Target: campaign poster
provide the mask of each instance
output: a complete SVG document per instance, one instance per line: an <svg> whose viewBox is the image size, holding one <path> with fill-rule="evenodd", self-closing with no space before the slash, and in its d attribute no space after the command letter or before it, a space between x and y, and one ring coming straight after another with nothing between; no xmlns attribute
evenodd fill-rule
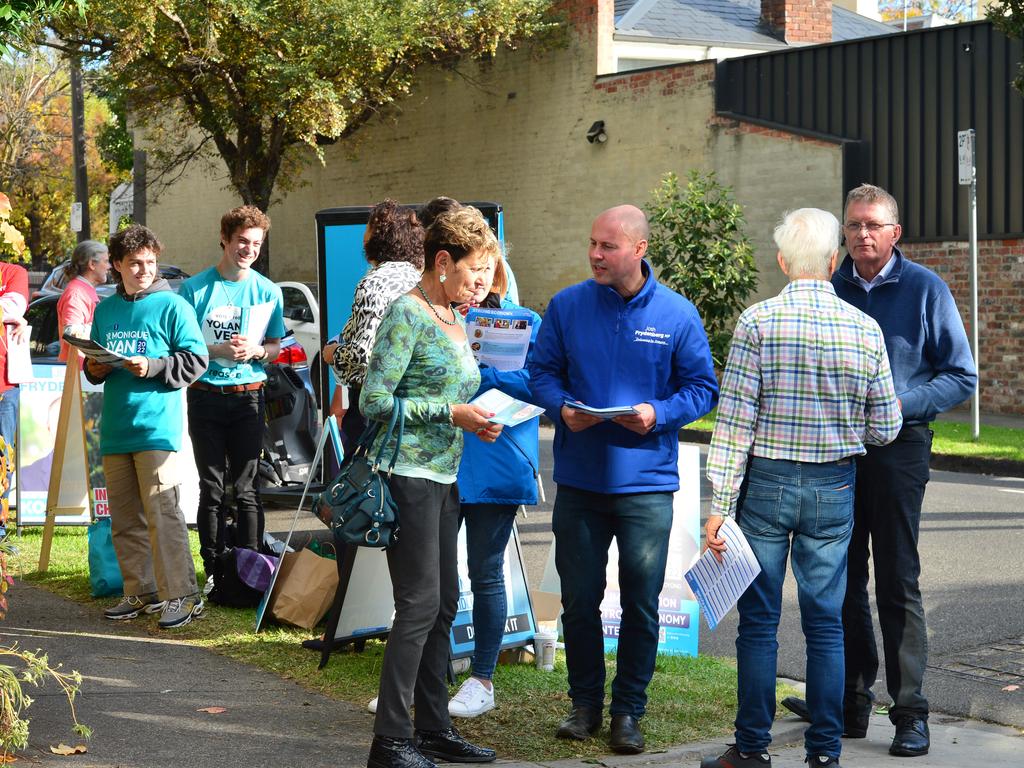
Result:
<svg viewBox="0 0 1024 768"><path fill-rule="evenodd" d="M19 526L44 525L49 484L65 378L65 365L33 365L34 380L20 384L19 441L17 448L17 468L10 498L18 500L17 519ZM74 497L79 490L74 484L81 483L87 471L94 517L109 516L108 498L100 450L100 425L103 402L103 387L89 382L81 373L82 419L85 446L86 468L72 467L66 461L62 485L62 498ZM198 501L198 478L187 430L186 411L183 403L182 445L178 455L178 469L180 479L180 504L187 523L195 524ZM61 515L56 518L57 525L89 524L91 512L87 509L79 515ZM80 439L75 435L69 435L69 439Z"/></svg>
<svg viewBox="0 0 1024 768"><path fill-rule="evenodd" d="M659 637L658 652L697 656L699 628L699 606L683 575L699 552L700 505L699 450L697 446L680 444L678 465L680 478L680 490L675 493L673 502L674 510L673 524L670 536L665 582L659 599ZM614 651L617 647L621 613L618 579L618 553L614 539L609 552L607 572L607 586L601 606L605 651Z"/></svg>
<svg viewBox="0 0 1024 768"><path fill-rule="evenodd" d="M504 576L507 609L504 635L501 645L501 649L521 646L532 641L537 628L523 565L517 528L513 524L513 530L506 548L504 562ZM465 526L461 526L459 534L459 582L460 594L457 613L452 625L450 638L452 659L472 656L475 647L473 619L473 594L469 578Z"/></svg>

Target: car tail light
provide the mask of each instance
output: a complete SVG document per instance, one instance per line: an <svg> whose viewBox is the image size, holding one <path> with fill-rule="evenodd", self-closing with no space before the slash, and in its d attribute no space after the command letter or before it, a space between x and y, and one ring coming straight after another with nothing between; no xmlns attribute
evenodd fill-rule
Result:
<svg viewBox="0 0 1024 768"><path fill-rule="evenodd" d="M292 366L303 365L308 365L307 356L302 346L296 343L282 348L279 355L273 362L277 364L284 364Z"/></svg>

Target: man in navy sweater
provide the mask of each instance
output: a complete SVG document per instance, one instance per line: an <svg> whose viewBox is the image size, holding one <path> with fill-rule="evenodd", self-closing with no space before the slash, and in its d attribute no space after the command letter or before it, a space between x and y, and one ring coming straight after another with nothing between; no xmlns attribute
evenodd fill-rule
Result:
<svg viewBox="0 0 1024 768"><path fill-rule="evenodd" d="M929 752L928 703L921 688L928 654L925 618L919 584L920 565L918 539L922 502L928 478L932 435L929 425L936 415L963 402L976 390L977 374L962 321L950 291L938 275L906 258L896 246L901 234L896 200L882 188L863 184L847 195L844 230L849 254L832 279L837 295L875 319L882 329L904 425L895 441L885 446L867 446L867 454L857 459L854 528L849 550L847 591L843 609L846 675L844 705L844 737L864 738L874 696L871 690L879 664L867 591L869 548L873 557L877 602L885 662L886 684L893 703L888 714L896 729L889 753L898 756L919 756ZM802 717L810 715L803 700L789 699L783 703Z"/></svg>
<svg viewBox="0 0 1024 768"><path fill-rule="evenodd" d="M593 278L559 292L550 302L529 367L533 396L556 425L554 480L558 486L553 515L557 568L561 583L571 713L556 732L559 738L584 740L600 728L603 714L605 674L601 612L609 547L614 536L618 545L621 620L611 702L611 747L619 753L640 753L645 745L637 722L646 710L646 689L654 670L659 632L658 599L663 584L672 519L672 496L678 488L678 429L710 411L717 402L718 388L705 331L696 309L688 300L658 283L645 259L649 229L644 213L634 206L619 206L603 212L593 223L588 252ZM577 402L595 408L632 407L635 412L608 420L568 407Z"/></svg>

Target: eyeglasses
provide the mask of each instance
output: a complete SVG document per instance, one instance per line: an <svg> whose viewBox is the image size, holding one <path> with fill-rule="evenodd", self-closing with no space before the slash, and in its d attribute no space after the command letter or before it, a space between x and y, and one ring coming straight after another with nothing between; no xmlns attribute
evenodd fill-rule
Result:
<svg viewBox="0 0 1024 768"><path fill-rule="evenodd" d="M862 222L851 221L846 223L843 228L848 234L855 235L859 234L864 228L871 234L875 234L881 231L884 227L896 225L894 223Z"/></svg>

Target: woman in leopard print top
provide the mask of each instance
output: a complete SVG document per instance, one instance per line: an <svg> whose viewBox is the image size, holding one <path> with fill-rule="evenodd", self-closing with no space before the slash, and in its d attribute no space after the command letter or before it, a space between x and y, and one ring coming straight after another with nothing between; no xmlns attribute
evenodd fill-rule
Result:
<svg viewBox="0 0 1024 768"><path fill-rule="evenodd" d="M408 292L420 279L423 266L423 229L412 210L387 199L372 209L364 237L364 251L372 269L360 281L355 289L351 315L340 337L340 343L325 345L323 359L331 361L338 381L349 387L349 406L342 419L341 425L346 453L353 447L365 428L365 421L359 409L359 395L365 379L367 366L378 328L386 310L396 298Z"/></svg>

